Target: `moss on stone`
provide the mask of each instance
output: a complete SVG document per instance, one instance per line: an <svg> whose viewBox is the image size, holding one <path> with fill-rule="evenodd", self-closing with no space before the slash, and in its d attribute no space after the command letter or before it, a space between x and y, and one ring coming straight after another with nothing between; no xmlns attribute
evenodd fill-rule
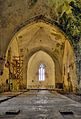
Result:
<svg viewBox="0 0 81 119"><path fill-rule="evenodd" d="M50 9L50 14L51 18L55 20L56 21L58 26L59 26L62 31L64 31L64 33L68 36L71 41L72 45L73 44L75 50L76 45L79 41L81 36L81 0L68 0L70 1L66 0L59 0L61 1L57 0L51 0L53 1L47 0L48 2L46 4Z"/></svg>

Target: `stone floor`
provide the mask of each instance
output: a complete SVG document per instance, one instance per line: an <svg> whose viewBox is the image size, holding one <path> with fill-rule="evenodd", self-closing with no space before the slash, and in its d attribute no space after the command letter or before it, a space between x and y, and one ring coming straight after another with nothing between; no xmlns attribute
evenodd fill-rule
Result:
<svg viewBox="0 0 81 119"><path fill-rule="evenodd" d="M52 93L48 91L44 90L39 91L39 92L35 90L36 91L33 91L25 92L17 97L15 97L6 101L1 103L0 106L0 119L81 119L81 103L74 101L69 98L57 93L58 92L52 92ZM20 110L20 113L16 115L17 114L6 115L6 112L9 111L14 111L14 112L18 110ZM62 114L59 112L68 112L68 114ZM1 98L5 98L5 96L3 95L1 96L0 97ZM70 112L73 112L73 114L70 114Z"/></svg>

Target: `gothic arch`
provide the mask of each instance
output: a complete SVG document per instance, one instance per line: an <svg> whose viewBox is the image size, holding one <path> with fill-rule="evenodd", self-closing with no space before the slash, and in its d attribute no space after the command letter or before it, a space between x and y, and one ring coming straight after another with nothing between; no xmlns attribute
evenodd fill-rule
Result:
<svg viewBox="0 0 81 119"><path fill-rule="evenodd" d="M55 87L55 65L51 57L45 52L40 50L41 51L38 51L32 55L28 63L27 72L27 88L34 88L32 89L37 88L35 89L39 88L52 89L50 88L54 89ZM39 68L41 64L43 64L45 68L45 81L39 81L39 72L38 74Z"/></svg>
<svg viewBox="0 0 81 119"><path fill-rule="evenodd" d="M71 86L68 84L68 68L66 67L69 67L69 74L71 79L69 79L71 81L69 82L72 86L73 90L75 90L77 86L76 69L75 58L73 50L69 42L66 38L64 34L54 25L46 21L46 22L42 20L37 20L39 21L34 21L31 23L22 28L19 32L17 32L11 41L9 46L8 47L6 54L6 56L8 55L8 51L11 46L13 52L15 52L18 48L18 56L23 56L23 82L22 84L26 86L27 72L27 68L28 62L32 55L38 51L42 50L43 51L50 55L55 63L55 73L56 79L55 79L57 86L57 88L60 88L59 84L60 85L62 84L63 86L60 87L64 88L65 90L69 90L67 89ZM13 46L15 46L16 43L17 49L16 47L13 51ZM65 70L64 72L64 68L65 66ZM67 61L67 58L69 60ZM69 62L70 63L66 63L68 62ZM11 45L12 43L13 45ZM74 76L75 74L75 78Z"/></svg>

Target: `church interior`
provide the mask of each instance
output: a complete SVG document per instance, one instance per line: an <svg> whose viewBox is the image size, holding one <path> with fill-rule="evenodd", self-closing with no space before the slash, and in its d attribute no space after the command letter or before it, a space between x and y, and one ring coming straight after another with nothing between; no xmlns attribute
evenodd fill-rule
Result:
<svg viewBox="0 0 81 119"><path fill-rule="evenodd" d="M2 111L0 106L1 115L0 113L0 118L9 119L17 118L12 115L19 115L17 119L60 119L73 119L73 115L77 119L81 119L81 115L78 116L78 112L81 113L81 54L81 0L24 0L0 0L0 105L2 105ZM71 105L67 109L64 102L67 102L67 105ZM31 101L36 102L35 110L33 109L34 103ZM42 112L43 108L47 109L45 113ZM48 108L50 104L56 106ZM42 105L39 109L37 104ZM14 111L10 111L15 109L15 105L18 105ZM31 109L27 106L25 106L30 104ZM60 113L56 114L55 109ZM5 116L3 113L6 108ZM71 104L75 106L72 108ZM71 108L72 112L68 109ZM78 103L75 105L75 101ZM62 107L62 110L58 109ZM50 112L50 108L52 111L54 112ZM19 111L23 109L25 111ZM69 117L65 116L69 114ZM74 107L78 107L76 109Z"/></svg>

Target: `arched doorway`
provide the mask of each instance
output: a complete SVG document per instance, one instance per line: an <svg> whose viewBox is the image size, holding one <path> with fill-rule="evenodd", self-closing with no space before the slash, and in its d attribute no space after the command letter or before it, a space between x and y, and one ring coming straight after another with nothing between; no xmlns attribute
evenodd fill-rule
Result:
<svg viewBox="0 0 81 119"><path fill-rule="evenodd" d="M30 89L39 89L37 88L44 89L54 89L55 87L55 65L53 60L52 59L46 52L42 51L40 51L36 52L33 56L32 55L28 63L27 72L27 88Z"/></svg>
<svg viewBox="0 0 81 119"><path fill-rule="evenodd" d="M53 83L54 87L59 88L57 89L61 88L65 90L70 90L68 89L75 90L76 90L77 85L76 66L74 52L70 43L69 42L69 41L64 35L56 26L46 22L42 21L38 21L38 22L33 23L26 26L18 32L15 35L11 41L8 47L6 54L6 59L5 64L8 63L9 63L8 65L4 65L4 72L1 78L5 80L4 81L3 84L8 78L8 82L10 80L13 85L13 89L16 90L29 88L27 86L27 77L28 79L27 71L29 63L34 55L40 51L44 53L44 54L47 53L46 58L47 56L47 55L52 57L53 62L55 65L54 70L55 68L55 79ZM41 64L45 65L44 64L43 62L40 62L36 73L38 72ZM36 65L37 63L37 58L35 62ZM46 88L42 86L41 88ZM10 73L9 71L10 68ZM47 57L46 59L48 59ZM55 82L55 86L54 84ZM34 66L35 68L35 65ZM31 72L30 73L31 75ZM38 78L37 79L38 81ZM35 89L35 86L34 87Z"/></svg>

